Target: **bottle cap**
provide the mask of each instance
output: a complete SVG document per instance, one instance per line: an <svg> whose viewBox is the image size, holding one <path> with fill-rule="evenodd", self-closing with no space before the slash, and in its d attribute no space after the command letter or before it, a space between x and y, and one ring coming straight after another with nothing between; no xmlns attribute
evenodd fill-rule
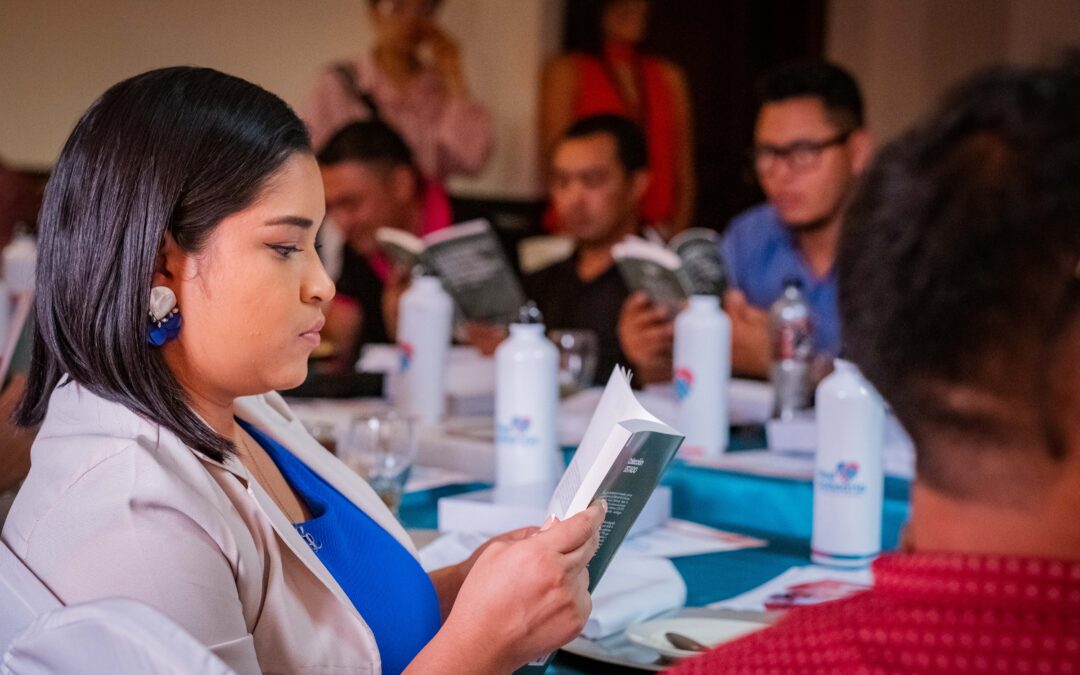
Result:
<svg viewBox="0 0 1080 675"><path fill-rule="evenodd" d="M710 311L719 309L720 305L719 298L715 295L692 295L689 299L689 308L696 310L706 310Z"/></svg>
<svg viewBox="0 0 1080 675"><path fill-rule="evenodd" d="M517 319L514 323L519 324L536 324L541 325L544 323L543 316L535 302L528 300L519 310Z"/></svg>

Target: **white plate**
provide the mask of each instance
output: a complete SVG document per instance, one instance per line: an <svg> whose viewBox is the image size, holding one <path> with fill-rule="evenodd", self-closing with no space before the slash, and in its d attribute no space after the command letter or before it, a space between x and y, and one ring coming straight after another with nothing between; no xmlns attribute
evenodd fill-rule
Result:
<svg viewBox="0 0 1080 675"><path fill-rule="evenodd" d="M656 619L632 625L626 629L626 636L630 641L653 650L669 658L683 658L695 656L699 653L675 648L664 635L669 632L680 633L710 647L744 636L767 626L759 621L754 621L723 617L674 617L672 618Z"/></svg>

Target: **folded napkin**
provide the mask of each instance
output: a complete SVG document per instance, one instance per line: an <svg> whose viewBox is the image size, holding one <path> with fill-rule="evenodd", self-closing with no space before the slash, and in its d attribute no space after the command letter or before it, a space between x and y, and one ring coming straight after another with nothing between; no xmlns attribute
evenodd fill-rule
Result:
<svg viewBox="0 0 1080 675"><path fill-rule="evenodd" d="M593 609L582 635L590 639L598 639L623 631L630 625L650 618L668 610L682 607L686 602L687 589L683 579L671 561L663 558L635 557L616 555L592 595Z"/></svg>
<svg viewBox="0 0 1080 675"><path fill-rule="evenodd" d="M687 588L681 576L669 560L661 558L626 556L620 554L615 556L592 595L593 608L583 633L586 638L597 639L622 631L631 624L650 618L665 611L683 606L686 600ZM442 536L420 551L421 564L426 571L461 562L489 538L484 535L471 533L455 532Z"/></svg>

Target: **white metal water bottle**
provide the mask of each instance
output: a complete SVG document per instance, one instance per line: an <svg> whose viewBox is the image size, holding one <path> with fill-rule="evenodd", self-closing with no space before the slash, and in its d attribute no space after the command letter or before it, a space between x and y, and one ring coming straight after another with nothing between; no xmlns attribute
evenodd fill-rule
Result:
<svg viewBox="0 0 1080 675"><path fill-rule="evenodd" d="M546 337L542 318L534 305L530 303L522 310L519 322L509 325L510 336L496 349L496 392L495 411L496 433L496 490L505 491L508 487L531 485L541 494L550 495L558 481L562 467L556 436L556 413L558 402L558 350Z"/></svg>
<svg viewBox="0 0 1080 675"><path fill-rule="evenodd" d="M398 388L396 395L398 408L406 414L414 416L423 424L437 424L445 411L445 396L444 389L446 360L451 338L453 303L437 277L422 276L413 279L410 287L402 296L400 302L397 336L401 359Z"/></svg>
<svg viewBox="0 0 1080 675"><path fill-rule="evenodd" d="M699 457L717 456L726 449L729 439L728 404L728 389L731 367L731 321L720 307L719 300L715 295L694 295L689 300L689 304L676 318L674 329L674 380L679 406L679 429L686 437L683 447L683 455Z"/></svg>
<svg viewBox="0 0 1080 675"><path fill-rule="evenodd" d="M880 553L884 478L883 473L883 455L885 410L881 398L852 363L837 359L835 363L835 371L820 383L816 398L817 428L817 446L814 478L812 559L815 563L843 567L865 567Z"/></svg>

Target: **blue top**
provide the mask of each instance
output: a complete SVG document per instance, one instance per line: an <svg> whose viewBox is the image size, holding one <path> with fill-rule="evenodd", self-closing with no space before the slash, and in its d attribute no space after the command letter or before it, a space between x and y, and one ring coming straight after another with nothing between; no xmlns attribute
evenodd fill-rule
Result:
<svg viewBox="0 0 1080 675"><path fill-rule="evenodd" d="M410 552L359 508L278 443L244 421L237 421L265 449L287 481L304 501L312 514L313 519L293 525L341 587L374 634L382 662L382 672L388 675L401 673L441 627L441 613L436 592L428 576Z"/></svg>
<svg viewBox="0 0 1080 675"><path fill-rule="evenodd" d="M747 210L732 220L721 242L721 250L729 275L729 287L742 291L750 304L766 310L782 295L785 279L795 278L801 281L814 325L815 350L839 355L841 340L841 331L837 305L837 288L835 266L823 277L815 277L797 247L794 238L770 204L762 204Z"/></svg>

